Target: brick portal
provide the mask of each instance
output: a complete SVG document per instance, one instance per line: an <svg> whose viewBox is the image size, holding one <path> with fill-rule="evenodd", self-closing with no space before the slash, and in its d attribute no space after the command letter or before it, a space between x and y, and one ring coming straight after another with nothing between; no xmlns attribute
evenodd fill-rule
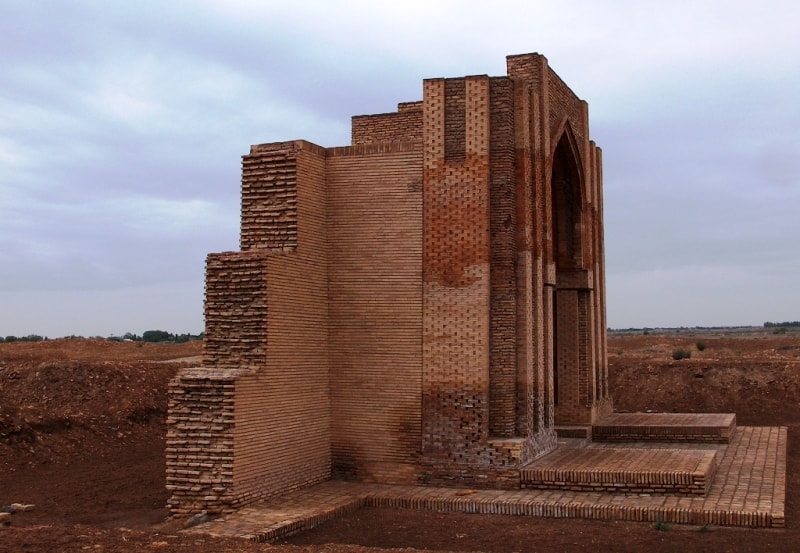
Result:
<svg viewBox="0 0 800 553"><path fill-rule="evenodd" d="M332 478L374 483L520 488L520 466L556 448L555 426L589 427L611 411L607 374L601 152L589 138L587 103L578 98L537 53L507 57L507 76L425 79L422 101L399 104L397 112L353 117L351 146L325 148L303 141L255 145L243 159L240 251L208 255L206 272L204 365L181 372L171 384L166 477L173 514L229 512L251 502Z"/></svg>

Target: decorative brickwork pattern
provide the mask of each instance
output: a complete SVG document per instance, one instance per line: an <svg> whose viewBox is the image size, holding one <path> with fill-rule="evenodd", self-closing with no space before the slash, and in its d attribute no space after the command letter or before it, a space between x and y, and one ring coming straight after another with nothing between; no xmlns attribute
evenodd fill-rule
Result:
<svg viewBox="0 0 800 553"><path fill-rule="evenodd" d="M508 452L499 451L489 445L489 387L490 325L488 307L490 303L490 78L479 76L453 80L427 80L424 86L424 174L423 329L422 452L427 471L423 478L427 482L467 480L501 486L508 480L507 469L512 463Z"/></svg>
<svg viewBox="0 0 800 553"><path fill-rule="evenodd" d="M500 437L520 436L517 418L518 406L524 409L525 401L521 402L517 389L525 380L525 375L517 375L517 266L516 262L517 246L517 198L515 166L514 119L514 86L511 80L504 78L492 78L490 82L490 268L491 287L490 318L490 403L489 413L490 435Z"/></svg>

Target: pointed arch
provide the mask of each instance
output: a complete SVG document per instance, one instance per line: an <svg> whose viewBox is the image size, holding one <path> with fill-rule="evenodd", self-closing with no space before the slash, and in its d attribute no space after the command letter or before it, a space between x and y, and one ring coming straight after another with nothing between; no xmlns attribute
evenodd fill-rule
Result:
<svg viewBox="0 0 800 553"><path fill-rule="evenodd" d="M583 267L583 216L585 200L584 187L584 173L577 141L569 122L566 118L560 126L560 133L551 156L552 162L550 175L553 242L552 249L552 260L556 265L557 270L573 270Z"/></svg>

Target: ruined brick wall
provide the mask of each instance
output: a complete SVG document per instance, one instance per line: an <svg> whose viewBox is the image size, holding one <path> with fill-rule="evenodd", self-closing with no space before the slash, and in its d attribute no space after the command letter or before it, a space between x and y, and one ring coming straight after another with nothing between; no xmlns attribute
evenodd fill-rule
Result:
<svg viewBox="0 0 800 553"><path fill-rule="evenodd" d="M196 368L181 371L177 377L171 381L168 389L169 407L166 455L166 487L170 494L168 506L174 515L185 515L200 512L219 513L229 510L232 502L234 449L233 445L235 381L242 372L235 369Z"/></svg>
<svg viewBox="0 0 800 553"><path fill-rule="evenodd" d="M290 250L297 246L297 164L296 153L290 143L278 143L254 147L249 155L243 156L242 165L240 249L245 252L251 249L274 250L281 249Z"/></svg>
<svg viewBox="0 0 800 553"><path fill-rule="evenodd" d="M397 112L384 114L352 116L351 141L352 145L385 142L422 142L422 112L420 102L399 104Z"/></svg>
<svg viewBox="0 0 800 553"><path fill-rule="evenodd" d="M206 297L204 307L204 316L206 321L203 360L203 366L219 368L257 368L264 365L267 336L267 317L265 257L261 251L244 254L236 252L209 254L206 263Z"/></svg>
<svg viewBox="0 0 800 553"><path fill-rule="evenodd" d="M328 351L327 260L324 150L308 143L292 142L253 147L243 163L243 206L242 252L210 255L207 266L206 337L204 367L181 371L170 387L170 407L167 455L167 487L172 493L169 505L174 514L204 510L214 513L230 511L243 504L330 477L330 410L328 376Z"/></svg>
<svg viewBox="0 0 800 553"><path fill-rule="evenodd" d="M508 57L508 76L424 80L423 101L399 104L395 113L353 117L351 146L324 149L302 141L257 145L243 158L241 252L208 256L204 367L182 371L171 385L167 475L173 512L222 511L333 476L379 482L470 486L519 487L519 464L550 451L557 444L553 424L586 425L611 408L608 398L600 151L588 138L588 109L536 53Z"/></svg>
<svg viewBox="0 0 800 553"><path fill-rule="evenodd" d="M266 365L267 330L266 257L262 251L247 253L229 252L209 255L206 264L206 299L204 308L206 322L203 367L183 370L170 382L166 470L167 488L171 495L168 503L174 515L204 511L218 513L231 509L236 502L234 485L234 445L236 384L240 377Z"/></svg>
<svg viewBox="0 0 800 553"><path fill-rule="evenodd" d="M286 158L294 158L295 173L286 175L286 183L295 183L297 218L297 245L293 251L271 255L267 258L265 271L267 306L265 362L258 370L239 379L236 388L234 450L234 489L237 502L244 503L328 478L330 474L330 411L328 375L327 232L325 175L325 151L307 142L289 144ZM275 154L269 147L254 146L249 157ZM272 244L271 240L256 239L256 244ZM292 186L280 185L276 189L287 190Z"/></svg>
<svg viewBox="0 0 800 553"><path fill-rule="evenodd" d="M330 262L329 282L330 300L332 439L333 470L337 476L368 481L408 483L415 481L415 469L420 440L421 336L422 300L421 288L422 254L422 160L421 143L408 143L365 145L328 150L328 191Z"/></svg>

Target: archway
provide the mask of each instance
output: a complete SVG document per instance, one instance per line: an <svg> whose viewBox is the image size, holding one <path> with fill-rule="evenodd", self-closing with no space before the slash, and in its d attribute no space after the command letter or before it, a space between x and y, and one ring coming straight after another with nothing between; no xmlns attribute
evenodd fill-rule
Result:
<svg viewBox="0 0 800 553"><path fill-rule="evenodd" d="M553 388L556 424L573 424L582 420L586 382L584 351L588 336L584 336L586 325L581 323L581 319L586 313L587 306L588 283L584 282L583 213L583 177L575 139L567 124L554 150L550 184L551 218L551 240L550 263L555 273L552 304L552 316Z"/></svg>

